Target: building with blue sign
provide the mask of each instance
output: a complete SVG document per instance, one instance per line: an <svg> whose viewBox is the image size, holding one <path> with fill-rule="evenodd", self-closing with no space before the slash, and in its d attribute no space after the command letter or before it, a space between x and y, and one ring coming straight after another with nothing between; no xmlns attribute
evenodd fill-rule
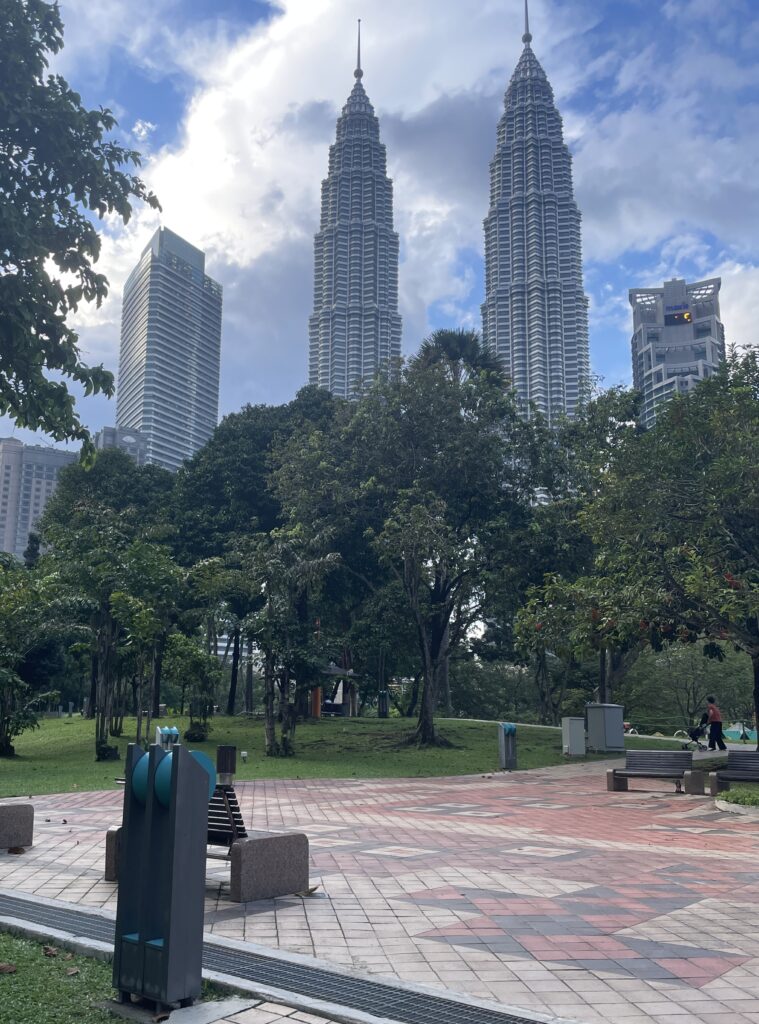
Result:
<svg viewBox="0 0 759 1024"><path fill-rule="evenodd" d="M712 375L725 358L725 331L720 319L719 295L722 279L715 278L691 284L682 279L667 280L662 288L630 289L629 297L633 312L632 359L634 387L643 394L641 421L647 428L655 422L657 408L674 395L689 393L703 380Z"/></svg>

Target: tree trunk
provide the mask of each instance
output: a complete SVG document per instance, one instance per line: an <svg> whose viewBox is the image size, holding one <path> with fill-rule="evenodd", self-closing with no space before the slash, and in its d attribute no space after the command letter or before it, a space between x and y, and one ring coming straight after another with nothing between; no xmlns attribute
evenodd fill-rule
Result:
<svg viewBox="0 0 759 1024"><path fill-rule="evenodd" d="M90 690L89 703L86 717L89 719L94 719L96 714L95 710L97 701L98 669L98 657L96 652L94 652L91 659Z"/></svg>
<svg viewBox="0 0 759 1024"><path fill-rule="evenodd" d="M433 666L429 664L425 669L419 716L414 738L417 744L421 746L436 745L437 737L434 722L435 696L435 675Z"/></svg>
<svg viewBox="0 0 759 1024"><path fill-rule="evenodd" d="M608 661L607 659L608 651L602 647L599 652L599 676L598 701L602 704L609 703L608 668Z"/></svg>
<svg viewBox="0 0 759 1024"><path fill-rule="evenodd" d="M152 695L152 717L158 719L160 714L162 670L163 660L167 639L167 633L162 633L154 644L152 666L152 679L151 683Z"/></svg>
<svg viewBox="0 0 759 1024"><path fill-rule="evenodd" d="M113 759L112 749L108 744L110 720L112 716L113 696L113 659L115 642L118 629L107 607L100 611L97 639L98 646L97 655L98 669L96 695L96 760Z"/></svg>
<svg viewBox="0 0 759 1024"><path fill-rule="evenodd" d="M276 736L275 695L275 672L273 655L267 651L264 657L264 714L265 736L265 756L277 756L279 752Z"/></svg>
<svg viewBox="0 0 759 1024"><path fill-rule="evenodd" d="M232 716L235 714L237 689L239 670L240 656L240 632L239 627L235 627L233 638L233 649L231 673L230 685L227 706L227 715Z"/></svg>
<svg viewBox="0 0 759 1024"><path fill-rule="evenodd" d="M254 697L253 678L253 667L252 663L253 655L253 641L248 637L246 647L247 660L245 672L245 714L253 714Z"/></svg>
<svg viewBox="0 0 759 1024"><path fill-rule="evenodd" d="M410 718L414 716L418 702L420 689L421 673L417 673L414 678L408 707L405 713L406 717Z"/></svg>
<svg viewBox="0 0 759 1024"><path fill-rule="evenodd" d="M755 719L754 726L757 731L757 751L759 751L759 651L752 654L753 682L754 715Z"/></svg>

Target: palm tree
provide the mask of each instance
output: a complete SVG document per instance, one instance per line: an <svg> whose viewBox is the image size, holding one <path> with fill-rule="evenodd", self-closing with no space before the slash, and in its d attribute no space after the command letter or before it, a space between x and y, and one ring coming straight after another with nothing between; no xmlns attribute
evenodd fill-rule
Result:
<svg viewBox="0 0 759 1024"><path fill-rule="evenodd" d="M435 331L423 342L418 353L411 362L421 366L444 365L452 380L460 384L470 377L484 372L502 375L503 371L499 360L493 350L483 344L480 334L475 330L443 328Z"/></svg>

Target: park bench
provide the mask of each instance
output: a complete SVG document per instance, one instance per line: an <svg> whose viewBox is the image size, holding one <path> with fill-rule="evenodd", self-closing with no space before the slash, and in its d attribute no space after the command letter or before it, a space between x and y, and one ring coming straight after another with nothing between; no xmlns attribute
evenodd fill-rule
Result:
<svg viewBox="0 0 759 1024"><path fill-rule="evenodd" d="M230 899L234 902L246 902L304 892L309 888L309 848L307 836L302 833L247 832L234 789L231 785L217 785L209 805L208 832L207 841L209 848L207 856L212 859L228 861L230 865ZM111 827L106 834L105 881L117 881L121 831L121 827ZM213 848L225 847L223 852Z"/></svg>
<svg viewBox="0 0 759 1024"><path fill-rule="evenodd" d="M692 769L693 757L692 752L658 750L631 750L626 752L625 769L608 769L607 774L607 790L612 791L628 791L628 779L645 778L671 780L675 782L676 792L685 792L692 795L704 795L705 773Z"/></svg>
<svg viewBox="0 0 759 1024"><path fill-rule="evenodd" d="M0 849L20 850L26 847L32 847L33 841L34 807L29 803L6 803L0 805Z"/></svg>
<svg viewBox="0 0 759 1024"><path fill-rule="evenodd" d="M737 751L729 750L727 759L726 766L710 775L710 791L714 797L721 791L728 790L731 782L738 782L759 783L759 751Z"/></svg>

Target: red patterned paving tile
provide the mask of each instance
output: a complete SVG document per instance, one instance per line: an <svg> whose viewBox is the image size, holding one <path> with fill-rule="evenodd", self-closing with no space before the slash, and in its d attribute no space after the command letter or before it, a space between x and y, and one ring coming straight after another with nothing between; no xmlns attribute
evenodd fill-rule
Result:
<svg viewBox="0 0 759 1024"><path fill-rule="evenodd" d="M509 984L528 983L536 967L546 978L567 976L606 986L608 979L645 988L650 982L670 1015L685 1020L677 994L699 995L699 1016L722 1009L709 984L745 964L751 978L759 973L759 944L748 924L759 895L759 835L753 823L718 813L709 799L674 796L670 787L653 785L625 794L606 793L602 765L485 779L258 782L238 786L244 817L252 828L302 829L312 837L313 876L321 882L320 899L235 907L216 895L209 901L208 926L237 929L240 935L360 965L367 949L389 952L368 968L388 972L404 960L389 951L402 949L421 973L440 966L442 953L456 963L456 976L441 970L442 983L472 993L482 990L478 972L501 972ZM21 867L0 855L0 885L76 900L113 901L113 891L99 881L104 828L120 819L121 792L36 798L38 842ZM582 990L584 1003L573 1016L593 1020L593 987ZM544 991L540 996L547 1007L562 1005L560 992ZM740 1006L730 1024L743 1024L755 1016ZM710 912L699 921L698 912L705 900L713 901ZM723 917L713 911L729 902L733 909ZM323 939L326 934L342 936L340 943Z"/></svg>

